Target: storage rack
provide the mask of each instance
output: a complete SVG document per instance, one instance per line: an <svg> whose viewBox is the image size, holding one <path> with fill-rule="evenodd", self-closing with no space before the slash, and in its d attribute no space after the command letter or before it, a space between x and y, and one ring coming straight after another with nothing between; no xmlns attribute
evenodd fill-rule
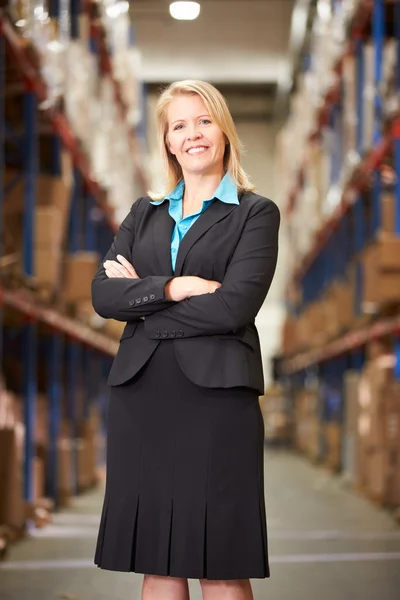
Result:
<svg viewBox="0 0 400 600"><path fill-rule="evenodd" d="M315 300L333 279L343 277L346 266L354 255L372 241L379 228L379 202L382 185L381 167L389 157L393 155L393 169L396 175L395 190L396 214L395 234L400 235L400 112L392 114L389 125L384 132L380 130L382 108L378 90L382 79L382 51L385 34L385 9L388 3L383 0L360 1L349 32L347 47L334 68L339 78L328 91L318 115L316 131L310 136L310 142L319 138L322 130L328 123L339 102L342 70L344 58L349 53L355 55L357 62L357 85L359 90L363 90L362 47L365 40L370 34L376 49L375 70L375 145L354 170L345 184L340 204L316 234L310 249L297 267L288 286L288 291L301 285L304 305ZM372 323L354 331L349 332L321 346L284 358L282 368L285 377L297 382L305 381L308 369L322 377L325 372L334 373L334 378L339 388L345 370L349 368L361 368L363 361L363 347L370 341L391 335L395 338L400 334L400 316L389 318L378 317ZM286 215L290 218L302 189L306 159L306 150L303 163L298 172L296 182L287 199ZM400 4L396 1L393 6L394 14L394 33L397 43L396 90L400 98ZM371 188L372 212L367 218L364 208L364 192ZM360 150L362 135L362 119L359 118L357 130L357 144ZM362 115L362 96L357 93L357 115ZM397 370L400 374L400 344L396 342ZM350 224L350 214L353 220L353 228Z"/></svg>
<svg viewBox="0 0 400 600"><path fill-rule="evenodd" d="M45 304L34 294L25 289L10 289L3 280L0 286L0 340L0 365L3 357L3 308L9 306L22 315L24 324L19 339L19 355L24 364L22 390L25 426L24 497L27 502L33 502L34 427L36 412L37 369L42 350L48 353L49 445L48 471L46 475L46 495L58 503L57 478L58 474L57 443L60 427L62 364L64 352L67 359L66 376L68 383L68 414L72 427L72 438L76 441L78 434L78 420L87 416L91 404L105 402L104 382L110 363L110 359L117 351L118 343L58 310ZM3 208L6 195L10 190L4 188L5 159L3 151L6 139L12 139L18 149L23 143L24 155L24 168L20 175L24 182L24 215L23 264L25 275L33 275L33 239L35 196L35 181L38 171L37 156L38 134L37 130L38 104L48 98L48 89L32 57L32 47L28 53L27 45L13 26L6 9L0 11L0 182L0 225L3 225ZM56 173L59 167L61 145L70 153L74 166L74 182L68 241L69 250L73 252L83 243L85 250L99 250L102 256L109 246L118 227L113 208L108 201L106 192L92 176L88 160L63 111L58 106L44 111L54 130L54 148L58 149L54 162ZM95 9L97 4L91 0L82 3L77 0L70 0L71 39L78 37L78 17L82 10L88 11L90 16L90 50L96 53L101 74L108 74L113 81L115 96L122 115L126 116L127 111L118 84L112 73L112 66L104 29ZM22 136L5 122L5 78L6 60L11 60L16 64L25 84L24 101L24 130ZM134 132L126 120L126 126L130 136L132 156L136 166L136 177L144 191L147 186L146 176L140 160L139 146ZM84 382L83 414L78 414L77 397L79 382ZM74 447L74 490L78 493L77 472L77 451ZM52 16L57 19L60 14L60 1L51 2ZM82 220L74 208L84 203L85 214ZM42 332L43 324L47 325L47 334L43 339ZM94 217L94 205L99 209Z"/></svg>

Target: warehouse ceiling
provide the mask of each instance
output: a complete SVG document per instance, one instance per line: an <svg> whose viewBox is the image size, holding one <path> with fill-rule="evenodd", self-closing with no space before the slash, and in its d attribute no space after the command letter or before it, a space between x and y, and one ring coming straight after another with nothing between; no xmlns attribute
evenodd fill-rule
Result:
<svg viewBox="0 0 400 600"><path fill-rule="evenodd" d="M188 78L206 79L216 84L229 84L234 87L267 85L268 90L273 91L277 82L287 68L289 35L294 0L199 0L202 9L199 18L194 21L176 21L169 14L169 0L131 0L131 11L137 39L143 58L143 77L146 82L157 84Z"/></svg>

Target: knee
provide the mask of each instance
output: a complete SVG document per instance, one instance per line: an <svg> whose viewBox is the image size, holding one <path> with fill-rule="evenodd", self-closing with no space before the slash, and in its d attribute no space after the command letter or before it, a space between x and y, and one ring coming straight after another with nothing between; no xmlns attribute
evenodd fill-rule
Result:
<svg viewBox="0 0 400 600"><path fill-rule="evenodd" d="M226 590L235 589L246 589L250 586L249 579L222 580L216 580L200 579L199 581L202 589L211 589L211 588L220 590L221 594Z"/></svg>
<svg viewBox="0 0 400 600"><path fill-rule="evenodd" d="M144 581L147 588L151 587L153 588L157 588L162 586L163 588L168 587L170 588L175 587L182 586L187 584L187 579L183 578L179 578L167 576L163 576L148 574L144 574Z"/></svg>

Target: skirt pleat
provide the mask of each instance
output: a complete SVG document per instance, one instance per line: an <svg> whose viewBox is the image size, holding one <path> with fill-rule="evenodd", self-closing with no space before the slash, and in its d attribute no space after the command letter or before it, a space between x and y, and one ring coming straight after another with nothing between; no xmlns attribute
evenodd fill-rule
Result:
<svg viewBox="0 0 400 600"><path fill-rule="evenodd" d="M95 564L104 569L186 578L228 579L269 577L268 555L263 473L264 431L257 391L246 388L217 389L201 388L187 379L177 363L172 341L162 341L145 366L129 382L111 389L108 417L106 489L95 556Z"/></svg>

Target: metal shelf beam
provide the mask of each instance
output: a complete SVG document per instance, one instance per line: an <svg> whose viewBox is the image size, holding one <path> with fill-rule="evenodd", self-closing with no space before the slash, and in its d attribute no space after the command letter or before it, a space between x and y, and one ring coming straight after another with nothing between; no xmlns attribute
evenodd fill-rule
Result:
<svg viewBox="0 0 400 600"><path fill-rule="evenodd" d="M118 349L118 342L115 341L100 333L96 332L88 326L80 322L70 318L60 313L53 309L40 305L35 296L27 291L8 290L0 287L0 300L4 304L12 307L35 320L43 322L49 325L54 329L67 335L71 338L83 343L109 356L115 356Z"/></svg>
<svg viewBox="0 0 400 600"><path fill-rule="evenodd" d="M312 248L303 258L301 262L295 271L293 277L297 281L302 278L313 263L323 248L326 244L332 233L338 226L344 216L355 202L359 193L363 192L369 186L371 174L378 169L393 147L395 133L400 126L400 116L395 119L391 128L378 144L356 168L344 188L341 201L337 208L316 235Z"/></svg>
<svg viewBox="0 0 400 600"><path fill-rule="evenodd" d="M292 358L286 359L283 363L283 371L288 374L303 370L313 365L318 364L357 349L363 346L370 341L381 338L387 335L396 334L400 334L400 314L398 316L381 320L369 326L356 331L352 331L320 348L316 348L299 354Z"/></svg>

